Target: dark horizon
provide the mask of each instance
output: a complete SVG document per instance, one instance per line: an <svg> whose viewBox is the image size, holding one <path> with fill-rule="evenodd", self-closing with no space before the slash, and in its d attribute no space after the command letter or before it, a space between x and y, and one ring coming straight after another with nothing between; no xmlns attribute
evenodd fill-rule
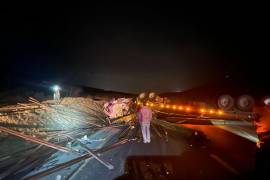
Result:
<svg viewBox="0 0 270 180"><path fill-rule="evenodd" d="M1 55L2 69L1 74L2 86L15 85L22 81L47 81L76 84L109 90L134 93L151 90L159 92L174 91L182 91L211 82L222 81L228 77L233 79L250 83L261 84L265 83L268 71L263 44L266 35L264 10L251 4L246 9L242 5L207 7L183 6L171 4L144 4L126 3L122 4L106 3L97 3L85 8L63 8L57 7L53 8L39 7L34 9L21 7L17 8L10 7L2 8L1 15L3 29L0 34L2 51Z"/></svg>

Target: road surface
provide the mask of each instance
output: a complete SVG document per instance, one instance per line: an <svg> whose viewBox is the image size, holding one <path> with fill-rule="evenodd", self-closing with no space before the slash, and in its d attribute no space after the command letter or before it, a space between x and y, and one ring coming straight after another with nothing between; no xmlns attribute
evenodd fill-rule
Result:
<svg viewBox="0 0 270 180"><path fill-rule="evenodd" d="M114 166L114 170L109 170L97 161L92 159L84 166L80 170L72 179L96 179L100 180L105 179L189 179L250 179L254 178L252 174L254 167L254 163L255 143L248 139L232 133L220 127L209 125L185 125L185 128L189 128L194 129L192 136L186 136L180 133L173 131L168 131L168 142L157 135L153 129L151 129L152 135L151 143L145 144L140 141L135 142L121 146L109 152L103 154L100 156ZM57 172L43 179L51 179L56 177L59 172ZM62 179L66 176L62 174Z"/></svg>

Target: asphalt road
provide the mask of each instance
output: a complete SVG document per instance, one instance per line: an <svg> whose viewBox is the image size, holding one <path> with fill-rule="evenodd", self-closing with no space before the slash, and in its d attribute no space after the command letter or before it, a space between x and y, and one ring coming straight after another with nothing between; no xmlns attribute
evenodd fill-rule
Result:
<svg viewBox="0 0 270 180"><path fill-rule="evenodd" d="M159 137L155 131L151 128L152 138L151 143L145 144L140 141L134 142L130 144L126 144L102 155L102 158L114 165L114 170L109 170L92 158L73 179L161 179L220 179L253 179L255 143L247 139L227 131L216 126L208 125L185 125L185 128L192 129L192 135L187 135L173 131L168 131L168 143L163 137Z"/></svg>

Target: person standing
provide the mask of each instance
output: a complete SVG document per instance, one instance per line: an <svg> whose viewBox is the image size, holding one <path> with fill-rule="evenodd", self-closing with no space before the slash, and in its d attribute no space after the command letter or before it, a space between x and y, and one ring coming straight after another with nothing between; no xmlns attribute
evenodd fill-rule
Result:
<svg viewBox="0 0 270 180"><path fill-rule="evenodd" d="M257 178L260 177L267 177L270 171L270 98L266 98L263 103L263 104L255 106L254 109L255 114L256 113L257 117L255 121L256 132L258 136L259 141L257 144L255 160L256 160L255 165L255 174Z"/></svg>
<svg viewBox="0 0 270 180"><path fill-rule="evenodd" d="M150 143L151 139L150 138L151 134L150 136L150 126L152 118L152 112L151 108L150 108L143 103L141 107L138 111L138 118L141 128L143 138L143 142L146 143Z"/></svg>
<svg viewBox="0 0 270 180"><path fill-rule="evenodd" d="M55 100L59 101L60 99L60 92L61 88L57 85L56 84L53 88L54 93L53 96L54 100Z"/></svg>

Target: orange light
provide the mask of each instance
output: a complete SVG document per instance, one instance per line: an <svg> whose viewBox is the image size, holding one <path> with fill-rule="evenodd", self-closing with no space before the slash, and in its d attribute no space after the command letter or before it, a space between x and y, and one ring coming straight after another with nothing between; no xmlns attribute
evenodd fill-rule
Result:
<svg viewBox="0 0 270 180"><path fill-rule="evenodd" d="M166 105L166 108L170 108L170 105Z"/></svg>
<svg viewBox="0 0 270 180"><path fill-rule="evenodd" d="M218 112L219 115L222 115L224 112L220 110Z"/></svg>
<svg viewBox="0 0 270 180"><path fill-rule="evenodd" d="M146 106L149 106L149 103L146 103Z"/></svg>
<svg viewBox="0 0 270 180"><path fill-rule="evenodd" d="M179 106L178 109L181 110L184 108L181 106Z"/></svg>
<svg viewBox="0 0 270 180"><path fill-rule="evenodd" d="M172 108L175 109L176 109L176 106L174 104Z"/></svg>
<svg viewBox="0 0 270 180"><path fill-rule="evenodd" d="M203 113L205 112L205 109L200 109L200 112Z"/></svg>
<svg viewBox="0 0 270 180"><path fill-rule="evenodd" d="M209 109L209 113L212 114L215 112L211 109L210 111Z"/></svg>
<svg viewBox="0 0 270 180"><path fill-rule="evenodd" d="M164 104L162 104L161 103L160 108L164 108Z"/></svg>
<svg viewBox="0 0 270 180"><path fill-rule="evenodd" d="M140 105L141 104L138 100L137 104Z"/></svg>
<svg viewBox="0 0 270 180"><path fill-rule="evenodd" d="M150 103L150 106L153 107L155 105L152 103Z"/></svg>
<svg viewBox="0 0 270 180"><path fill-rule="evenodd" d="M190 111L191 109L188 107L186 107L186 111Z"/></svg>

